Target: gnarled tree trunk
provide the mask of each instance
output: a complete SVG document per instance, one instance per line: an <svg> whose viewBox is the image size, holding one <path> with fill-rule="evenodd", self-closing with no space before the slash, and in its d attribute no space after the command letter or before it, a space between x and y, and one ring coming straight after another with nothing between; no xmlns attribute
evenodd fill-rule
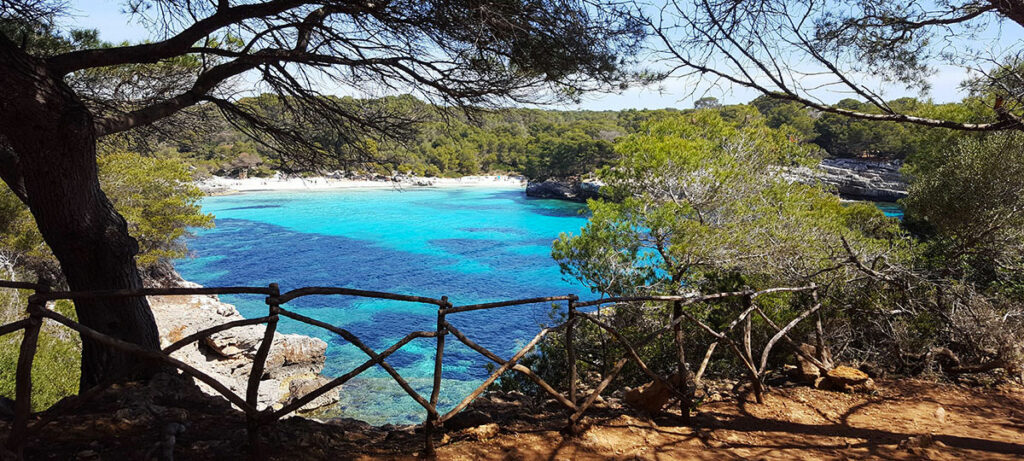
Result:
<svg viewBox="0 0 1024 461"><path fill-rule="evenodd" d="M27 55L0 34L0 176L29 207L44 238L60 263L71 290L122 289L142 287L134 258L138 250L137 242L128 234L126 222L115 210L100 188L96 160L96 136L91 113L61 78L53 75L40 60ZM159 338L154 318L145 298L78 301L74 304L81 323L102 333L151 349L159 348ZM138 359L83 338L82 387L94 384L115 373L127 371Z"/></svg>

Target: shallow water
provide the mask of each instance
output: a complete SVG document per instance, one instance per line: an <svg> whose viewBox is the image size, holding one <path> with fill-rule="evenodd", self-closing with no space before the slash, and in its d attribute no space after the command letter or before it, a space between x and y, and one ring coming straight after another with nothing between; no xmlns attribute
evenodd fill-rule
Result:
<svg viewBox="0 0 1024 461"><path fill-rule="evenodd" d="M886 216L890 217L894 217L899 219L903 219L904 211L901 205L897 203L889 202L874 202L875 206L879 208Z"/></svg>
<svg viewBox="0 0 1024 461"><path fill-rule="evenodd" d="M550 254L550 243L562 232L577 233L586 221L583 204L526 198L521 189L464 188L460 189L362 190L263 192L205 198L203 210L216 215L216 228L202 231L188 243L195 257L175 262L183 278L208 286L280 284L282 292L303 286L327 285L391 292L439 298L447 295L455 305L529 297L574 294L587 297L588 291L578 282L564 280ZM413 330L434 330L437 310L429 305L333 296L305 297L288 305L300 313L347 328L379 352ZM409 397L378 366L346 384L335 415L366 420L374 424L421 422L425 411ZM551 306L547 304L454 314L448 320L475 341L507 358L536 334L541 323L551 323ZM451 338L445 350L441 408L450 408L487 376L486 359ZM420 393L429 396L435 346L434 339L417 339L387 359ZM366 356L337 336L318 328L284 319L279 326L283 332L308 334L322 338L329 343L325 375L341 375L366 360ZM222 296L248 318L266 314L266 306L259 296Z"/></svg>

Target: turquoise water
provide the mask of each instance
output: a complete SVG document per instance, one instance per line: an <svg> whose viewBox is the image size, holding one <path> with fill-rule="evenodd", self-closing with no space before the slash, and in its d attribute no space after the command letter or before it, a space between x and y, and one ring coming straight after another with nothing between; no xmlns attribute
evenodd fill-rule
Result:
<svg viewBox="0 0 1024 461"><path fill-rule="evenodd" d="M874 202L875 206L879 208L886 216L891 217L902 219L904 215L904 211L901 205L897 203L889 202Z"/></svg>
<svg viewBox="0 0 1024 461"><path fill-rule="evenodd" d="M521 189L462 188L458 189L367 190L263 192L205 198L202 209L216 216L216 228L199 232L189 243L194 257L175 262L183 278L208 286L280 284L282 292L304 286L338 286L441 298L446 295L456 305L529 297L589 293L579 282L564 280L550 254L551 242L562 232L578 232L586 221L583 204L526 198ZM381 351L414 330L434 330L437 309L427 305L334 296L300 298L286 307L320 320L347 328L375 350ZM342 387L342 402L331 414L365 420L374 424L421 422L425 412L377 366ZM472 339L507 358L539 331L539 324L550 323L551 305L533 305L451 315L448 320ZM450 408L487 377L486 359L451 338L445 350L441 408ZM415 340L387 360L424 396L429 396L436 342L430 338ZM317 336L329 343L325 375L341 375L367 359L362 352L326 330L283 319L279 328L284 332ZM266 306L260 296L222 296L248 318L266 314Z"/></svg>

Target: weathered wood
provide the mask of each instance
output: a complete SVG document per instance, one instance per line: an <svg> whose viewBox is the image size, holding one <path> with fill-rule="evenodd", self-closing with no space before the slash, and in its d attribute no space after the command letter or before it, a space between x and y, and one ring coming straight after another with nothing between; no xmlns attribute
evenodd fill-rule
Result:
<svg viewBox="0 0 1024 461"><path fill-rule="evenodd" d="M665 296L642 296L620 297L612 297L576 303L576 307L578 308L618 303L633 302L662 301L689 301L700 296L693 294L691 295Z"/></svg>
<svg viewBox="0 0 1024 461"><path fill-rule="evenodd" d="M568 300L568 317L565 336L567 360L569 364L569 400L575 406L577 399L577 369L575 345L574 344L574 329L576 318L576 308L575 304L579 297L575 296Z"/></svg>
<svg viewBox="0 0 1024 461"><path fill-rule="evenodd" d="M757 403L763 403L763 387L759 378L759 374L756 367L740 349L740 348L734 340L724 333L720 333L684 310L680 310L680 314L696 324L720 341L725 342L746 367L757 398ZM749 315L749 309L744 312L743 316ZM757 310L756 305L753 309ZM679 319L672 322L676 323Z"/></svg>
<svg viewBox="0 0 1024 461"><path fill-rule="evenodd" d="M625 358L621 358L614 366L612 370L605 377L599 385L588 395L583 404L578 407L577 411L569 417L571 425L577 424L580 418L594 402L600 394L614 379L621 371L629 359Z"/></svg>
<svg viewBox="0 0 1024 461"><path fill-rule="evenodd" d="M577 303L577 308L624 302L665 301L701 302L724 298L749 295L753 298L769 294L784 292L799 292L813 290L814 286L806 286L804 287L781 287L773 288L757 291L748 290L732 292L724 292L703 296L694 294L686 295L662 296L644 296L622 297L612 297Z"/></svg>
<svg viewBox="0 0 1024 461"><path fill-rule="evenodd" d="M436 333L427 331L417 331L410 333L374 358L372 358L345 374L336 378L313 391L270 414L268 418L272 420L276 420L288 414L301 408L314 400L318 397L343 384L373 366L378 364L389 356L414 339L435 337Z"/></svg>
<svg viewBox="0 0 1024 461"><path fill-rule="evenodd" d="M64 325L97 342L138 356L147 359L163 361L181 370L185 373L209 385L224 397L244 411L256 411L250 408L246 401L215 379L189 365L162 352L145 349L131 343L110 337L73 321L64 316L51 311L44 311L41 315Z"/></svg>
<svg viewBox="0 0 1024 461"><path fill-rule="evenodd" d="M726 336L726 342L730 347L738 358L740 358L747 369L748 378L754 390L756 401L760 404L764 402L763 398L764 388L760 378L760 376L755 366L740 349L736 342Z"/></svg>
<svg viewBox="0 0 1024 461"><path fill-rule="evenodd" d="M743 341L744 351L749 361L753 361L752 346L751 333L752 335L752 325L751 316L748 314L752 306L752 298L747 296L743 297L743 304L745 311L743 318Z"/></svg>
<svg viewBox="0 0 1024 461"><path fill-rule="evenodd" d="M17 331L26 327L31 321L27 318L23 319L0 326L0 337L10 333Z"/></svg>
<svg viewBox="0 0 1024 461"><path fill-rule="evenodd" d="M448 299L445 295L442 299L446 306L439 307L437 314L436 333L436 348L434 370L432 388L430 398L430 405L433 411L428 413L424 426L425 448L425 454L428 456L435 456L435 447L433 441L434 429L438 429L437 418L437 405L441 388L443 367L443 358L446 332L445 307L451 307L448 303Z"/></svg>
<svg viewBox="0 0 1024 461"><path fill-rule="evenodd" d="M820 309L815 313L816 319L815 325L816 329L816 358L822 363L831 367L830 359L826 358L826 349L824 337L823 324ZM818 290L815 289L811 291L812 303L816 305L820 305ZM816 285L812 283L811 285L816 287Z"/></svg>
<svg viewBox="0 0 1024 461"><path fill-rule="evenodd" d="M533 304L544 302L565 301L571 299L569 296L554 296L550 297L540 297L506 301L487 303L469 305L453 307L444 309L444 314L449 314L502 307L518 305Z"/></svg>
<svg viewBox="0 0 1024 461"><path fill-rule="evenodd" d="M45 292L45 287L19 282L0 281L0 288L38 289L42 291L30 296L30 313L49 318L62 324L99 343L148 359L166 362L210 386L249 415L256 427L289 414L375 365L379 365L416 401L428 411L426 430L428 452L433 448L430 434L445 421L463 409L505 372L512 370L522 373L568 408L575 411L570 417L570 427L574 426L629 361L633 360L649 376L674 390L672 386L646 366L636 350L670 330L680 330L682 320L692 321L716 338L707 351L695 378L701 378L717 345L724 341L747 368L759 400L763 390L760 379L766 368L767 355L780 338L794 343L786 334L798 323L812 313L817 314L818 343L823 342L816 286L775 288L758 291L723 292L708 295L654 296L609 298L581 303L575 295L534 298L452 307L447 298L437 299L343 288L305 287L280 295L277 287L229 287L109 290L82 292ZM146 296L191 295L197 294L266 294L271 315L253 319L243 319L204 329L174 343L160 351L151 351L98 332L45 308L45 301L53 299L89 299ZM337 333L368 355L369 359L361 365L275 412L259 412L256 406L259 380L276 330L278 314ZM414 331L378 355L350 331L280 308L279 304L302 296L331 294L369 297L438 305L437 331ZM568 300L569 320L562 325L546 328L509 360L505 360L469 339L446 320L446 314L561 300ZM211 377L170 356L174 351L217 332L240 326L264 323L268 324L254 362L244 400ZM576 367L574 327L580 316L606 330L627 349L628 356L620 359L580 406L576 404ZM444 337L449 332L468 346L500 366L490 377L443 417L437 411L443 372ZM673 301L672 322L632 344L615 329L587 313L579 312L577 308L626 301ZM566 344L570 365L569 399L565 397L527 367L516 363L546 335L566 327ZM385 359L415 338L436 337L438 341L432 390L428 401L418 394ZM799 292L811 290L816 305L802 314L780 329L751 300L766 293ZM742 295L747 308L722 332L716 331L684 310L682 306ZM750 333L752 311L758 312L777 333L766 346L759 369L753 363ZM0 326L0 335L26 328L26 335L32 323L30 318ZM79 404L107 387L99 384L80 395L71 405ZM742 347L727 334L742 322L744 329ZM31 388L31 378L23 379L19 371L18 386ZM32 427L35 431L53 419L48 417ZM34 353L19 356L20 370L23 357L33 357ZM685 356L680 354L680 359L685 373ZM805 357L817 365L822 365L813 357ZM29 347L29 342L23 341L22 348ZM23 434L28 424L22 424Z"/></svg>
<svg viewBox="0 0 1024 461"><path fill-rule="evenodd" d="M611 334L622 346L626 348L627 352L633 360L641 369L646 374L653 380L659 383L677 395L681 395L681 392L667 380L651 370L641 358L632 344L614 328L602 322L592 315L585 313L578 313L578 315L593 323Z"/></svg>
<svg viewBox="0 0 1024 461"><path fill-rule="evenodd" d="M122 298L152 296L208 295L241 294L259 294L268 295L272 293L267 287L200 287L194 288L172 287L170 288L150 288L84 291L59 291L44 293L37 293L31 296L41 300L48 301L61 299L76 300L81 300L105 298Z"/></svg>
<svg viewBox="0 0 1024 461"><path fill-rule="evenodd" d="M329 330L341 336L347 341L354 345L366 354L371 358L375 358L379 355L366 345L353 334L346 330L327 323L280 308L279 313L287 317ZM378 363L399 385L403 390L419 404L430 413L437 413L430 405L430 403L411 387L408 383L393 367L384 360L380 360Z"/></svg>
<svg viewBox="0 0 1024 461"><path fill-rule="evenodd" d="M164 348L162 352L169 355L190 344L205 338L213 334L233 328L241 326L260 324L269 321L271 316L256 317L258 318L237 320L215 326L198 331Z"/></svg>
<svg viewBox="0 0 1024 461"><path fill-rule="evenodd" d="M0 288L19 289L31 290L36 291L48 291L48 287L45 285L27 282L13 281L0 280Z"/></svg>
<svg viewBox="0 0 1024 461"><path fill-rule="evenodd" d="M703 359L695 375L694 382L698 387L700 383L712 356L719 342L714 340L707 349Z"/></svg>
<svg viewBox="0 0 1024 461"><path fill-rule="evenodd" d="M277 300L277 304L284 304L296 298L313 295L343 295L393 300L404 301L426 304L431 304L444 307L445 302L441 300L426 297L414 296L375 291L333 287L304 287L287 292L279 296Z"/></svg>
<svg viewBox="0 0 1024 461"><path fill-rule="evenodd" d="M673 391L679 399L680 413L683 422L689 422L691 418L690 411L693 406L691 397L688 392L689 384L689 367L686 359L685 346L685 340L681 322L676 321L682 317L683 307L681 301L672 301L673 339L677 349L677 371L684 390L681 392L677 390L667 382L663 381L662 384Z"/></svg>
<svg viewBox="0 0 1024 461"><path fill-rule="evenodd" d="M695 385L699 385L706 371L711 358L720 341L716 340L709 345L694 378ZM722 334L727 334L731 332L740 321L750 315L754 309L753 305L752 305L729 324Z"/></svg>
<svg viewBox="0 0 1024 461"><path fill-rule="evenodd" d="M443 416L439 418L439 422L443 422L449 419L467 406L487 388L492 383L527 353L546 335L552 330L545 328L539 333L525 346L521 349L503 365L496 370L479 386L470 394L466 397L455 407Z"/></svg>
<svg viewBox="0 0 1024 461"><path fill-rule="evenodd" d="M511 369L525 375L550 395L568 408L575 411L576 407L574 403L567 399L545 381L534 373L531 369L519 364L514 364ZM489 350L471 340L460 331L450 324L446 322L446 327L456 338L469 347L499 365L505 365L507 362Z"/></svg>
<svg viewBox="0 0 1024 461"><path fill-rule="evenodd" d="M794 347L794 352L818 367L824 370L832 369L812 356L801 351L797 343L788 337L788 332L796 325L810 314L818 310L822 305L819 303L802 313L783 328L778 327L759 307L756 311L777 333L771 338L762 355L761 366L761 374L766 370L767 361L767 357L771 349L780 338L785 340Z"/></svg>
<svg viewBox="0 0 1024 461"><path fill-rule="evenodd" d="M278 306L273 300L277 294L271 294L267 299L269 316L262 340L258 348L252 364L246 390L246 400L251 407L258 410L258 394L260 382L264 371L265 363L271 349L279 317L277 313ZM278 293L279 289L277 284L270 284L270 290Z"/></svg>
<svg viewBox="0 0 1024 461"><path fill-rule="evenodd" d="M25 327L23 338L20 346L16 369L14 416L6 446L21 460L24 447L28 421L31 410L31 396L33 386L31 372L41 326L43 321L30 305L29 309L32 313L28 323Z"/></svg>

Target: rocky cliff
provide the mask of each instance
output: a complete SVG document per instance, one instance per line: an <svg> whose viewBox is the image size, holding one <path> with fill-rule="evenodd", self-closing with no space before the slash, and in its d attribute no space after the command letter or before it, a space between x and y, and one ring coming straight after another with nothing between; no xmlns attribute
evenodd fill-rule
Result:
<svg viewBox="0 0 1024 461"><path fill-rule="evenodd" d="M789 179L806 183L822 183L846 199L894 202L907 196L907 180L900 172L901 163L853 159L824 159L817 169L805 168L788 168L782 174Z"/></svg>
<svg viewBox="0 0 1024 461"><path fill-rule="evenodd" d="M526 193L527 197L555 199L583 202L589 199L598 197L600 188L602 184L595 181L582 181L571 179L550 179L543 181L528 181L526 188Z"/></svg>
<svg viewBox="0 0 1024 461"><path fill-rule="evenodd" d="M323 369L327 344L321 339L300 335L275 333L259 391L259 406L281 407L293 399L300 398L327 381L319 373ZM238 394L244 397L250 368L266 327L262 324L238 327L214 334L171 355L210 375ZM216 296L195 295L152 297L150 303L159 329L162 348L200 330L243 318L234 306L220 301ZM302 409L308 412L338 402L338 389L315 400ZM220 395L204 384L197 381L198 386L209 394ZM179 285L189 287L199 286L182 280Z"/></svg>

